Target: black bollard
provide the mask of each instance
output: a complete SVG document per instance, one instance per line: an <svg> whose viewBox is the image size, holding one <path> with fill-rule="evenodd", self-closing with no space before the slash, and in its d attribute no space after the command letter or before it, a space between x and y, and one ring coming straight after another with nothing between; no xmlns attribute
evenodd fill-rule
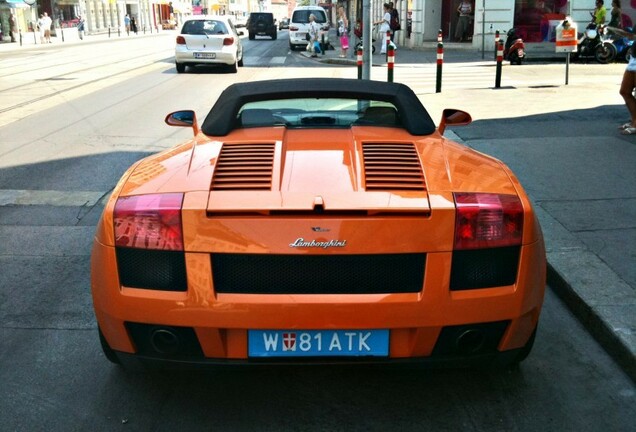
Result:
<svg viewBox="0 0 636 432"><path fill-rule="evenodd" d="M501 86L502 63L503 61L503 43L504 42L500 41L498 47L497 56L496 75L495 88L500 88Z"/></svg>
<svg viewBox="0 0 636 432"><path fill-rule="evenodd" d="M442 78L443 56L443 43L439 41L437 49L437 64L436 87L436 93L440 93L441 92L442 84Z"/></svg>

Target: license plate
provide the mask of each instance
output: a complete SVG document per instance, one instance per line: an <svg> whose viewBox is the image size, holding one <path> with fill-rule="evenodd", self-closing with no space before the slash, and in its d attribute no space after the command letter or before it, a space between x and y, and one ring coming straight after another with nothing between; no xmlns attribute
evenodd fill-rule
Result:
<svg viewBox="0 0 636 432"><path fill-rule="evenodd" d="M373 330L248 330L248 352L250 357L325 357L348 356L376 356L387 357L389 350L389 331L385 329L377 329Z"/></svg>
<svg viewBox="0 0 636 432"><path fill-rule="evenodd" d="M194 58L199 59L215 59L215 53L194 53Z"/></svg>

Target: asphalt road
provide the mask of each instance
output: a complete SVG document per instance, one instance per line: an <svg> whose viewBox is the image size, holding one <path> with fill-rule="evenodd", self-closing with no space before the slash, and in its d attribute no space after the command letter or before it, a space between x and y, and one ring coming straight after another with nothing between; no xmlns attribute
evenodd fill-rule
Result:
<svg viewBox="0 0 636 432"><path fill-rule="evenodd" d="M548 289L534 351L519 369L501 371L400 369L327 367L218 370L204 373L130 373L108 363L101 353L91 303L89 283L89 256L94 228L104 200L125 169L135 160L188 138L191 132L163 124L167 112L192 107L202 118L224 87L235 81L302 76L355 76L354 69L315 65L295 52L287 67L272 67L271 58L287 56L286 39L282 36L276 41L247 41L246 66L234 75L207 68L181 76L175 73L168 44L161 45L144 61L116 43L47 49L18 56L0 55L0 296L0 430L237 430L488 430L515 431L560 430L569 431L632 430L636 403L636 387ZM491 120L506 111L500 92L486 105L478 76L468 90L459 89L440 95L422 95L435 119L449 102L470 110L476 119ZM507 109L505 126L515 131L528 130L541 140L539 124L522 120L534 109L548 110L545 94L527 89L526 107L519 116ZM488 128L456 130L469 144L482 145L492 131ZM427 93L421 74L405 69L413 86ZM528 68L530 80L556 80L552 75ZM564 102L548 109L565 114L573 109ZM581 97L576 106L585 107L595 102ZM558 97L574 96L573 89L564 89ZM135 49L151 49L140 39ZM95 68L102 57L110 60Z"/></svg>

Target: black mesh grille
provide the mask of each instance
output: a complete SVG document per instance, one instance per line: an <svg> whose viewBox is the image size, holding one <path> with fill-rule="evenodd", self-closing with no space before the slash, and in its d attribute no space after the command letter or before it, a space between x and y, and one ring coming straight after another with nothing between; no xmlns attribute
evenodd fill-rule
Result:
<svg viewBox="0 0 636 432"><path fill-rule="evenodd" d="M413 293L422 291L426 254L340 255L269 255L247 254L212 254L212 261L214 286L217 293L294 294L358 294L381 293Z"/></svg>
<svg viewBox="0 0 636 432"><path fill-rule="evenodd" d="M116 252L119 275L121 285L126 287L173 291L187 291L187 285L184 253L180 251L169 251L123 248L117 248Z"/></svg>
<svg viewBox="0 0 636 432"><path fill-rule="evenodd" d="M483 288L512 285L516 282L517 271L520 253L520 246L472 250L468 250L454 251L452 261L450 290L461 290Z"/></svg>

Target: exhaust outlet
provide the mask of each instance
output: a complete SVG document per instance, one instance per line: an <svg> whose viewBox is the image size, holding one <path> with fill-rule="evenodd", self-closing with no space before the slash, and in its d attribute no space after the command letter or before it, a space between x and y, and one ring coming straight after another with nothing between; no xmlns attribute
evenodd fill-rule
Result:
<svg viewBox="0 0 636 432"><path fill-rule="evenodd" d="M180 347L179 337L177 335L172 329L168 328L158 328L151 333L150 340L151 345L153 349L157 352L161 354L174 354L178 352Z"/></svg>
<svg viewBox="0 0 636 432"><path fill-rule="evenodd" d="M485 340L485 335L481 330L473 329L468 329L459 335L456 340L456 346L459 353L464 354L472 354L476 353L483 348Z"/></svg>

